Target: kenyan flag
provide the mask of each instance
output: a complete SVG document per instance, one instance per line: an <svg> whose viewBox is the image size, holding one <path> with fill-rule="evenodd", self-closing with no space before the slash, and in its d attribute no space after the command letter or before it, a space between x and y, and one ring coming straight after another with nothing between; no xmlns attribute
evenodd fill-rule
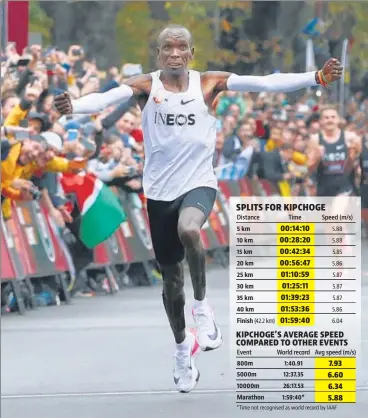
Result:
<svg viewBox="0 0 368 418"><path fill-rule="evenodd" d="M69 174L64 173L61 178L61 184L66 194L75 194L81 215L81 223L79 233L80 240L89 248L93 248L103 242L111 236L126 219L126 215L116 195L98 179L93 175L89 173Z"/></svg>

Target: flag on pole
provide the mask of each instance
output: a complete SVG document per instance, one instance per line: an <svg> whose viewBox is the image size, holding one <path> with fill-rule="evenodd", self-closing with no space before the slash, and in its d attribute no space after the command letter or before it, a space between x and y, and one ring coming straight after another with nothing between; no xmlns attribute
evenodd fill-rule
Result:
<svg viewBox="0 0 368 418"><path fill-rule="evenodd" d="M64 173L61 178L61 184L66 194L75 194L81 215L81 223L79 233L80 240L89 248L93 248L106 240L119 228L120 224L126 220L126 215L117 197L109 188L93 175L89 173L83 173L71 174Z"/></svg>
<svg viewBox="0 0 368 418"><path fill-rule="evenodd" d="M348 83L346 82L350 77L349 71L348 52L349 39L344 39L342 47L342 50L341 63L344 69L343 77L341 77L340 82L339 98L340 112L343 117L345 115L345 111L344 107L345 103L345 99L346 91L345 87Z"/></svg>
<svg viewBox="0 0 368 418"><path fill-rule="evenodd" d="M308 39L306 45L306 72L317 71L317 67L315 62L315 58L313 41L312 39Z"/></svg>
<svg viewBox="0 0 368 418"><path fill-rule="evenodd" d="M301 32L305 35L313 37L315 37L323 35L329 27L330 27L331 23L330 21L324 21L320 18L319 17L315 17L306 23Z"/></svg>

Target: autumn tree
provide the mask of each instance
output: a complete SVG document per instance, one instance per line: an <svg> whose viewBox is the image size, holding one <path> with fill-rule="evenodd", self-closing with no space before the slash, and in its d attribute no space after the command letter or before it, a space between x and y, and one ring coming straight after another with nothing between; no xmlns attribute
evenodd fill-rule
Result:
<svg viewBox="0 0 368 418"><path fill-rule="evenodd" d="M52 39L51 30L54 24L53 19L50 18L40 6L39 1L33 0L30 2L29 15L29 32L41 33L44 45L51 45Z"/></svg>
<svg viewBox="0 0 368 418"><path fill-rule="evenodd" d="M328 7L329 18L332 22L330 27L326 34L329 38L332 52L337 54L341 54L341 48L343 39L348 38L350 41L350 62L354 70L360 72L366 70L368 63L368 31L367 27L368 15L368 2L329 2Z"/></svg>
<svg viewBox="0 0 368 418"><path fill-rule="evenodd" d="M123 62L140 62L147 71L155 67L155 54L156 40L160 31L167 25L175 23L185 26L192 32L195 43L195 56L192 65L200 70L205 70L210 62L221 63L225 61L232 62L236 59L230 51L222 50L217 47L214 37L214 7L216 2L153 2L141 1L139 2L127 2L117 16L117 27L118 47Z"/></svg>

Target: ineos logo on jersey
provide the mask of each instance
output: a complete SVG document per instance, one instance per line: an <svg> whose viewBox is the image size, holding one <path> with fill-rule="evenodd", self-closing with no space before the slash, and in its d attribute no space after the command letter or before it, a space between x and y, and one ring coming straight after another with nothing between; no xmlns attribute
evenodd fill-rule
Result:
<svg viewBox="0 0 368 418"><path fill-rule="evenodd" d="M158 125L175 126L191 126L195 125L196 121L195 118L195 114L183 115L185 114L175 114L167 113L155 112L154 121L154 123Z"/></svg>
<svg viewBox="0 0 368 418"><path fill-rule="evenodd" d="M345 161L346 159L346 153L344 152L333 152L325 154L324 159L326 161L332 162L341 161Z"/></svg>

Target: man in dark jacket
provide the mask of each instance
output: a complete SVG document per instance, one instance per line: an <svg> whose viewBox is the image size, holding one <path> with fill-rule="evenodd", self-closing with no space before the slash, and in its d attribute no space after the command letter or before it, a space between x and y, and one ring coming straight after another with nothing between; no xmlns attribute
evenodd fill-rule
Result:
<svg viewBox="0 0 368 418"><path fill-rule="evenodd" d="M289 144L283 144L277 149L271 152L263 152L261 159L261 165L259 175L260 178L263 178L271 182L279 182L285 180L292 180L296 178L295 174L289 171L288 166L291 160L292 160L293 150L292 146Z"/></svg>

